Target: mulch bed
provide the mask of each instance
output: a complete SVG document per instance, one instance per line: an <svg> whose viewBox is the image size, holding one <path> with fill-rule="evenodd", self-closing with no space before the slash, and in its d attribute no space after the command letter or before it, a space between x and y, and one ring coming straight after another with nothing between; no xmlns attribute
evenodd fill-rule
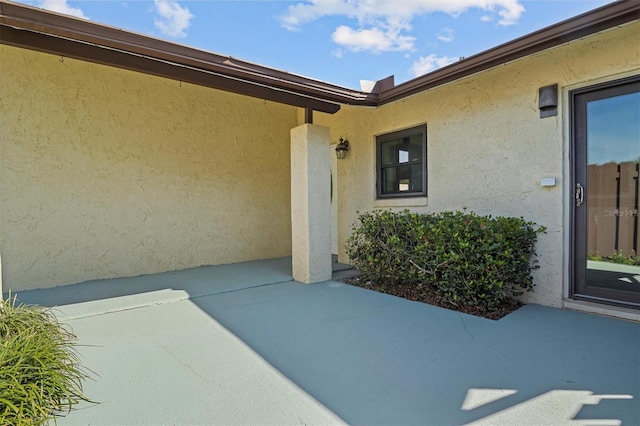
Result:
<svg viewBox="0 0 640 426"><path fill-rule="evenodd" d="M440 307L494 320L497 320L519 309L523 304L519 302L506 304L495 311L488 311L476 306L457 306L450 303L441 297L431 293L427 287L409 286L388 286L384 287L368 280L358 277L352 277L341 280L348 284L367 289L400 297L408 300L417 301Z"/></svg>

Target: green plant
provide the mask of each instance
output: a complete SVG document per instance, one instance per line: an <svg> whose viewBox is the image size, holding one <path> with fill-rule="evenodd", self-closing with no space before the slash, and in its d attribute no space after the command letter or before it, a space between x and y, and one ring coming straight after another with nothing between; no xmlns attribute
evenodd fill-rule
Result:
<svg viewBox="0 0 640 426"><path fill-rule="evenodd" d="M62 326L50 310L38 306L16 305L16 299L10 297L6 300L0 300L0 425L25 424L43 424L71 410L72 406L82 401L89 401L82 391L82 380L88 377L81 369L79 359L74 347L76 337Z"/></svg>
<svg viewBox="0 0 640 426"><path fill-rule="evenodd" d="M545 229L521 218L480 216L472 212L444 212L432 214L421 214L408 211L396 212L379 210L359 215L359 220L347 242L347 252L355 266L359 269L365 278L384 286L411 285L424 286L454 305L478 306L489 311L494 310L506 303L511 303L515 297L533 288L531 271L535 266L535 242L539 233Z"/></svg>
<svg viewBox="0 0 640 426"><path fill-rule="evenodd" d="M588 254L588 260L613 263L618 264L637 266L640 266L640 257L634 254L626 255L621 252L617 252L611 256L599 256L595 254Z"/></svg>

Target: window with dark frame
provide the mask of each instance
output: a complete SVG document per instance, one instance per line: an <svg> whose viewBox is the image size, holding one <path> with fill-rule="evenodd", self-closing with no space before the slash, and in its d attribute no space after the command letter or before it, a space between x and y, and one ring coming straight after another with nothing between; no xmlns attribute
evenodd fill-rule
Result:
<svg viewBox="0 0 640 426"><path fill-rule="evenodd" d="M426 125L420 126L379 136L376 139L377 163L377 198L381 199L388 198L399 198L423 196L427 196L427 168Z"/></svg>

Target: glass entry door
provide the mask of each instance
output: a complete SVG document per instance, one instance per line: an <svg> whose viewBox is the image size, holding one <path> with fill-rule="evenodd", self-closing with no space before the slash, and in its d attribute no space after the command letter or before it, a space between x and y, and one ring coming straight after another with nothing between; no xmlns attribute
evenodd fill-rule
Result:
<svg viewBox="0 0 640 426"><path fill-rule="evenodd" d="M571 92L573 179L572 215L573 223L572 229L573 251L572 297L640 309L640 232L639 228L640 144L640 76Z"/></svg>

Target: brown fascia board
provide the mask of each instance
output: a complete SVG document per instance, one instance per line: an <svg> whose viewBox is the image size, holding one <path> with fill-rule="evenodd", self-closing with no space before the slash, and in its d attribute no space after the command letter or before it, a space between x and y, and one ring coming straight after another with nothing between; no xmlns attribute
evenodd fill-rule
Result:
<svg viewBox="0 0 640 426"><path fill-rule="evenodd" d="M266 67L141 35L81 19L3 0L0 3L0 42L17 46L99 63L144 72L148 67L143 63L139 70L135 58L143 62L153 60L175 65L179 69L190 69L192 77L196 70L201 70L205 75L218 77L210 85L204 80L199 83L207 86L329 113L333 113L340 109L339 104L352 104L376 105L376 96ZM178 70L163 76L180 79ZM276 99L264 93L277 92ZM133 57L124 60L125 54L129 54ZM225 83L225 76L229 81L229 88ZM55 50L63 45L64 50ZM39 38L27 33L38 34ZM87 54L92 48L96 51ZM155 75L162 75L157 72L151 72ZM206 76L197 79L207 80ZM164 66L158 68L168 69Z"/></svg>
<svg viewBox="0 0 640 426"><path fill-rule="evenodd" d="M379 105L386 104L415 94L512 61L583 37L640 19L640 0L622 0L593 10L488 50L404 83L384 92L380 93Z"/></svg>
<svg viewBox="0 0 640 426"><path fill-rule="evenodd" d="M299 107L333 114L340 109L340 105L300 95L265 85L255 83L248 85L245 81L190 67L181 66L168 62L146 57L133 55L129 52L101 48L88 44L28 31L19 30L9 27L0 27L1 42L8 45L27 48L48 53L55 53L63 57L80 59L84 61L119 67L120 68L208 87Z"/></svg>
<svg viewBox="0 0 640 426"><path fill-rule="evenodd" d="M378 94L361 92L220 55L121 30L116 28L7 1L0 0L0 42L166 77L329 113L339 111L339 104L374 106L386 104L437 86L450 82L585 36L636 20L640 18L640 2L633 0L623 0L599 8L496 47L389 89L387 84Z"/></svg>

